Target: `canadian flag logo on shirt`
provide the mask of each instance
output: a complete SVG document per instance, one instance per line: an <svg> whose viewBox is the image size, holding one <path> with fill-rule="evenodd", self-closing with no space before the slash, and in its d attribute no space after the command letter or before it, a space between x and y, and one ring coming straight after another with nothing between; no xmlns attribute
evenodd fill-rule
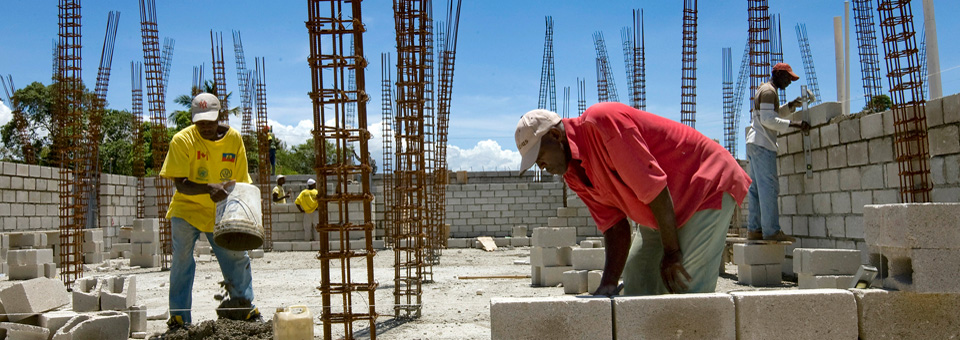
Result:
<svg viewBox="0 0 960 340"><path fill-rule="evenodd" d="M206 154L201 151L197 151L197 160L203 159L207 159L208 161L208 157L207 154Z"/></svg>

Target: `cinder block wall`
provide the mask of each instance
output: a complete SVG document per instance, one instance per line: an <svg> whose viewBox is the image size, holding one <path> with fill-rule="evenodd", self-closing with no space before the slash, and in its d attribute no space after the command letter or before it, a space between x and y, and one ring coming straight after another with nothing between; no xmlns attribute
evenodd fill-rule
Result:
<svg viewBox="0 0 960 340"><path fill-rule="evenodd" d="M59 170L54 168L4 162L0 162L0 207L0 232L54 229L59 225L58 213L59 196L58 187Z"/></svg>
<svg viewBox="0 0 960 340"><path fill-rule="evenodd" d="M798 131L782 134L778 139L779 146L780 223L785 233L797 236L798 240L794 247L813 247L863 250L865 262L866 246L864 241L863 206L869 204L898 203L900 182L894 148L894 117L891 111L879 113L834 118L830 123L825 119L838 114L840 108L838 103L825 103L811 109L812 130L810 130L812 177L806 178L802 133ZM928 101L926 107L931 173L930 178L934 186L931 196L934 202L960 202L960 94L949 96Z"/></svg>

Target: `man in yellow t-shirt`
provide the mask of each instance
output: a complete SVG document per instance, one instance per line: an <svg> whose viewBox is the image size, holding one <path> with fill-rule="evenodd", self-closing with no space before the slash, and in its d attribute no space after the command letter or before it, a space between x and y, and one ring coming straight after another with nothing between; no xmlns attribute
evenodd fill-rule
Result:
<svg viewBox="0 0 960 340"><path fill-rule="evenodd" d="M195 242L201 234L206 236L219 262L229 296L220 306L230 306L232 310L218 309L218 315L234 319L253 320L260 318L260 313L252 303L254 297L250 261L246 251L231 251L217 245L213 238L216 203L226 199L236 182L252 183L248 171L245 150L241 136L235 129L217 124L221 105L216 96L208 93L201 93L192 100L191 109L193 124L175 134L169 144L169 149L159 175L172 180L176 189L166 215L171 224L173 254L170 272L169 305L171 317L167 324L171 329L191 325L192 290L196 265L193 257Z"/></svg>
<svg viewBox="0 0 960 340"><path fill-rule="evenodd" d="M278 175L276 179L277 181L277 186L274 187L272 191L272 202L275 204L286 204L286 198L290 197L290 193L285 193L283 186L285 183L285 175Z"/></svg>
<svg viewBox="0 0 960 340"><path fill-rule="evenodd" d="M318 191L316 188L316 181L313 179L308 179L307 183L308 187L300 192L294 203L300 211L306 213L303 217L303 222L304 240L309 241L313 240L315 228L314 229L314 224L318 222L318 216L312 213L318 208L319 204L317 199Z"/></svg>

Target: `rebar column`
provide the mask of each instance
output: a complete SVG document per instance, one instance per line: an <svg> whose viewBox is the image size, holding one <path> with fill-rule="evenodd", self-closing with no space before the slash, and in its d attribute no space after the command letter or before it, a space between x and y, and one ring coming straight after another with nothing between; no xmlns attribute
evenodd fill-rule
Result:
<svg viewBox="0 0 960 340"><path fill-rule="evenodd" d="M598 31L593 34L597 58L597 64L598 102L604 102L608 101L615 102L619 101L612 71L609 61L606 45L603 36L602 32Z"/></svg>
<svg viewBox="0 0 960 340"><path fill-rule="evenodd" d="M140 0L142 44L143 44L145 75L147 83L147 100L151 114L151 129L153 166L157 174L165 159L169 144L166 128L167 118L165 108L162 71L155 0ZM169 269L172 250L170 221L166 218L167 209L172 198L171 181L158 175L154 176L154 185L156 189L156 201L160 223L161 263L161 269Z"/></svg>
<svg viewBox="0 0 960 340"><path fill-rule="evenodd" d="M633 12L632 28L624 27L621 31L623 42L624 57L628 91L630 99L630 105L635 108L645 110L645 73L643 49L643 37L642 10L635 10Z"/></svg>
<svg viewBox="0 0 960 340"><path fill-rule="evenodd" d="M806 30L805 24L799 23L796 26L797 37L803 63L805 75L805 81L808 88L813 92L815 97L813 102L814 106L821 103L821 97L811 50Z"/></svg>
<svg viewBox="0 0 960 340"><path fill-rule="evenodd" d="M232 36L233 40L238 82L241 99L242 120L241 131L245 143L256 143L251 139L255 137L254 133L259 134L259 124L257 132L253 130L253 124L252 120L253 110L253 94L251 90L251 74L247 70L241 35L240 31L232 31ZM269 175L267 178L269 183ZM271 198L268 202L272 202Z"/></svg>
<svg viewBox="0 0 960 340"><path fill-rule="evenodd" d="M434 216L438 230L434 236L435 252L438 257L446 244L446 236L449 230L446 221L446 188L449 179L446 155L448 139L449 122L451 110L452 93L461 0L457 0L454 8L453 0L449 0L446 24L441 44L440 59L440 72L438 102L438 109L436 119L437 128L436 135L436 154L433 177L435 186L433 192L436 197L437 203L436 212Z"/></svg>
<svg viewBox="0 0 960 340"><path fill-rule="evenodd" d="M733 106L732 110L733 114L733 119L732 128L734 132L731 153L735 158L738 153L738 141L740 123L742 114L741 111L743 104L744 92L748 86L749 64L749 50L750 46L749 41L745 45L738 73L738 76L734 91Z"/></svg>
<svg viewBox="0 0 960 340"><path fill-rule="evenodd" d="M426 7L425 19L424 62L424 105L422 122L424 142L423 148L424 170L424 188L426 205L424 231L425 235L424 246L424 259L420 273L422 283L433 283L433 265L438 263L438 248L436 243L439 226L436 219L438 203L435 191L435 156L436 148L435 144L436 138L434 70L434 39L432 3Z"/></svg>
<svg viewBox="0 0 960 340"><path fill-rule="evenodd" d="M925 102L922 91L922 80L924 75L920 73L920 63L913 21L913 15L909 0L878 0L878 6L887 70L887 75L894 119L895 137L895 155L898 163L900 183L900 197L902 203L915 203L930 202L930 195L932 184L929 178L930 173L927 130L925 111Z"/></svg>
<svg viewBox="0 0 960 340"><path fill-rule="evenodd" d="M213 82L213 94L217 96L220 102L221 106L218 118L220 125L229 125L229 105L227 101L227 94L224 56L223 49L222 32L216 32L210 30L212 64Z"/></svg>
<svg viewBox="0 0 960 340"><path fill-rule="evenodd" d="M58 7L59 30L58 37L58 62L56 79L57 91L55 98L53 119L55 128L52 132L59 168L58 186L59 196L59 257L60 278L67 286L82 276L82 230L85 225L85 209L82 198L84 193L82 178L84 174L84 146L80 141L84 135L83 116L83 87L81 75L81 5L79 0L60 0Z"/></svg>
<svg viewBox="0 0 960 340"><path fill-rule="evenodd" d="M164 95L167 91L167 87L169 82L169 76L172 62L173 52L175 44L175 40L171 38L165 37L164 40L163 49L161 54L162 74L161 81L161 85Z"/></svg>
<svg viewBox="0 0 960 340"><path fill-rule="evenodd" d="M858 50L859 51L863 90L865 102L865 107L870 107L874 97L882 93L881 79L874 21L874 12L871 0L853 0L853 9L856 29Z"/></svg>
<svg viewBox="0 0 960 340"><path fill-rule="evenodd" d="M645 69L645 36L643 18L643 11L642 8L639 12L639 25L640 29L639 33L640 39L640 44L635 49L635 56L636 64L634 69L637 84L636 85L639 92L638 97L638 104L637 108L641 110L646 110ZM634 27L636 27L638 18L636 9L634 12ZM635 28L635 39L637 34Z"/></svg>
<svg viewBox="0 0 960 340"><path fill-rule="evenodd" d="M389 53L381 53L381 63L382 67L381 82L381 102L382 120L381 124L382 132L383 158L381 166L382 172L383 194L382 192L383 210L382 227L384 231L384 243L392 247L393 245L394 219L393 213L396 200L394 191L393 144L394 135L392 127L394 123L393 120L393 88L391 72L391 59Z"/></svg>
<svg viewBox="0 0 960 340"><path fill-rule="evenodd" d="M132 141L133 175L137 178L136 193L136 218L141 219L145 217L145 208L144 204L145 190L145 185L144 181L145 169L143 127L143 114L142 83L143 75L141 62L131 62L131 73L132 113L131 117L133 134Z"/></svg>
<svg viewBox="0 0 960 340"><path fill-rule="evenodd" d="M545 31L544 47L541 76L540 88L538 104L538 108L556 111L555 80L555 70L553 44L553 21L552 16L545 16L545 22L546 26Z"/></svg>
<svg viewBox="0 0 960 340"><path fill-rule="evenodd" d="M120 13L112 11L108 13L106 30L92 104L86 129L84 129L88 146L84 148L84 168L85 174L82 179L84 191L82 198L87 210L86 220L87 228L99 228L100 186L101 169L99 159L99 146L101 142L101 124L106 108L106 100L113 57L114 45Z"/></svg>
<svg viewBox="0 0 960 340"><path fill-rule="evenodd" d="M264 58L255 58L255 67L253 75L254 79L247 79L247 91L255 87L256 117L256 136L255 140L258 154L258 169L257 173L261 196L262 221L265 233L265 238L263 246L264 250L268 251L272 250L272 185L270 172L268 128L265 79L266 81L265 62ZM251 76L251 72L246 72L247 77Z"/></svg>
<svg viewBox="0 0 960 340"><path fill-rule="evenodd" d="M752 110L757 88L765 82L770 76L771 67L770 62L769 18L767 0L748 0L748 30L750 49L750 92L751 108Z"/></svg>
<svg viewBox="0 0 960 340"><path fill-rule="evenodd" d="M779 63L784 62L782 47L782 35L780 23L780 14L776 14L770 16L770 55L771 61L770 63L771 67ZM780 103L786 103L786 90L776 89Z"/></svg>
<svg viewBox="0 0 960 340"><path fill-rule="evenodd" d="M577 78L578 94L578 116L583 114L586 108L585 80L586 79Z"/></svg>
<svg viewBox="0 0 960 340"><path fill-rule="evenodd" d="M375 254L372 243L374 225L372 221L370 171L368 143L370 134L367 130L365 79L364 70L367 64L364 55L362 34L365 30L362 19L360 1L325 0L307 0L309 18L306 23L310 40L310 53L308 60L311 68L312 90L309 94L313 107L314 128L313 135L317 153L315 166L319 195L319 222L315 228L319 234L319 250L317 257L321 265L321 278L319 286L322 302L321 317L324 339L333 339L334 326L338 327L337 338L354 339L355 323L366 323L369 336L373 340L376 336L375 291L378 285L374 279L373 258ZM357 104L357 128L352 128L346 125L346 105ZM359 165L349 162L350 155L348 146L355 142L359 147ZM347 90L347 74L350 68L356 72L356 92ZM363 245L357 249L351 245L350 235L363 235ZM347 54L349 37L353 37L355 54ZM360 180L359 186L350 181L358 176ZM339 243L336 248L330 246L330 239ZM340 275L330 275L335 268ZM332 155L332 159L326 159L327 154Z"/></svg>
<svg viewBox="0 0 960 340"><path fill-rule="evenodd" d="M724 47L722 50L722 84L723 106L724 142L725 147L735 158L736 145L738 132L735 127L734 122L735 117L734 110L734 93L732 69L732 52L730 47Z"/></svg>
<svg viewBox="0 0 960 340"><path fill-rule="evenodd" d="M697 6L697 0L684 0L682 59L681 98L681 123L689 126L695 128L696 122L696 72L697 50L697 19L698 15Z"/></svg>

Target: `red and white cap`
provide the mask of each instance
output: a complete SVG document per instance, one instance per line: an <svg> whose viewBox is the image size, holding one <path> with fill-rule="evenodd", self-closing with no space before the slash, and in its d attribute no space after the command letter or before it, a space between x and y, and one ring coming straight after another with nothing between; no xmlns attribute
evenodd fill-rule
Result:
<svg viewBox="0 0 960 340"><path fill-rule="evenodd" d="M521 156L521 161L519 175L521 175L528 169L535 164L539 153L541 141L541 137L547 133L550 128L561 122L561 118L557 113L543 109L537 109L528 112L521 117L516 129L515 136L517 147Z"/></svg>
<svg viewBox="0 0 960 340"><path fill-rule="evenodd" d="M191 105L192 122L205 121L217 121L221 107L221 105L218 99L215 95L208 93L202 93L193 98Z"/></svg>
<svg viewBox="0 0 960 340"><path fill-rule="evenodd" d="M792 68L789 64L780 62L775 65L774 64L772 71L785 71L790 74L792 82L793 81L799 80L799 76L793 72Z"/></svg>

